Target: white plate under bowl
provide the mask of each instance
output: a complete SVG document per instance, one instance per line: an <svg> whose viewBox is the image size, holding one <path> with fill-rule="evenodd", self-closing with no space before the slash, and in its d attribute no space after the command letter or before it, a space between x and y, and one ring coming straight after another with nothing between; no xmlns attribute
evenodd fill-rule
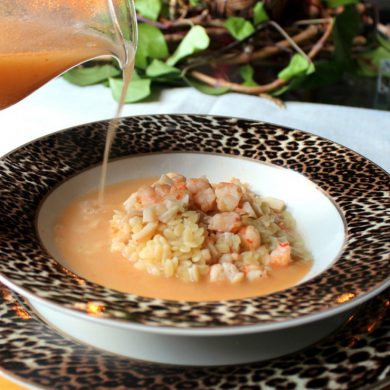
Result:
<svg viewBox="0 0 390 390"><path fill-rule="evenodd" d="M213 182L225 181L232 177L236 177L248 184L258 194L280 198L286 201L288 208L298 222L298 228L314 258L313 267L301 282L306 281L322 272L334 262L341 251L345 236L345 227L339 211L329 197L308 179L293 171L251 160L213 154L189 153L166 153L146 155L121 159L110 163L108 171L108 184L114 184L124 180L158 176L167 172L177 171L188 177L198 177L205 174ZM322 320L275 331L259 332L233 336L235 331L231 328L228 335L213 337L207 336L205 330L198 330L198 336L160 334L160 328L153 328L153 332L147 332L120 328L82 318L78 318L68 313L56 310L36 302L32 298L31 303L40 315L54 327L79 340L99 348L133 358L164 363L190 365L216 365L246 363L268 359L290 353L309 345L328 334L349 316L348 312ZM56 220L71 200L91 191L95 191L101 171L101 167L95 167L72 178L54 190L43 203L38 218L38 230L43 244L54 258L63 261L54 241L53 233ZM323 237L328 237L326 246Z"/></svg>
<svg viewBox="0 0 390 390"><path fill-rule="evenodd" d="M295 388L330 388L336 383L339 390L356 389L384 389L389 381L389 373L386 369L388 360L387 344L390 333L390 317L386 316L386 294L382 294L366 304L351 317L348 322L332 335L301 352L259 363L221 367L190 367L162 365L126 358L83 345L59 333L51 327L40 321L23 299L0 285L0 333L4 336L0 345L0 374L19 381L29 388L55 388L71 384L88 389L103 388L153 388L157 386L178 389L186 387L208 390L225 387L238 388L266 386L270 390L278 390L282 387Z"/></svg>
<svg viewBox="0 0 390 390"><path fill-rule="evenodd" d="M295 337L304 329L315 336L297 345L289 345L264 355L251 355L247 360L267 358L289 352L325 335L345 318L351 310L385 289L389 284L389 242L383 239L389 227L388 175L373 163L349 149L315 135L270 124L242 119L191 115L163 115L122 118L112 152L109 177L112 182L142 175L157 175L172 170L195 176L206 174L213 181L236 176L250 184L254 191L284 199L298 223L298 227L313 255L315 264L303 282L291 288L262 297L213 302L181 302L147 298L120 292L84 280L58 264L59 254L53 246L50 228L54 219L71 197L97 187L98 170L94 168L101 160L107 126L105 121L80 126L53 134L25 145L0 159L0 187L2 191L0 202L0 281L25 297L56 326L71 334L74 327L88 328L98 335L98 327L103 326L102 337L111 329L120 334L123 330L133 332L128 340L118 337L114 344L129 343L141 331L144 337L183 337L181 345L186 346L186 338L201 339L264 334L277 342L282 330L290 337ZM88 310L89 304L98 301L103 309L99 318ZM81 331L72 336L96 343L102 340L88 340L88 330ZM197 359L190 358L182 363L196 364ZM127 355L125 348L115 352ZM227 357L224 363L235 362ZM265 338L255 343L267 343ZM64 325L69 320L75 325ZM137 357L148 359L148 354Z"/></svg>

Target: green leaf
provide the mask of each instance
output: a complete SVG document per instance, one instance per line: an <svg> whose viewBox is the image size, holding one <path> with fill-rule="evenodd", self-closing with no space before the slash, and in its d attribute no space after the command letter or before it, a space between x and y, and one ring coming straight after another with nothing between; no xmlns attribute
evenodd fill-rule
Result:
<svg viewBox="0 0 390 390"><path fill-rule="evenodd" d="M345 7L344 11L336 17L335 23L333 31L333 39L335 46L334 58L338 62L345 63L347 67L351 67L352 61L351 50L352 52L352 43L355 36L359 33L360 29L360 16L355 6L350 5Z"/></svg>
<svg viewBox="0 0 390 390"><path fill-rule="evenodd" d="M190 0L190 5L193 6L197 6L201 4L201 0Z"/></svg>
<svg viewBox="0 0 390 390"><path fill-rule="evenodd" d="M190 77L184 77L188 84L203 93L210 95L218 96L226 93L230 91L230 88L226 87L216 87L210 86L201 82Z"/></svg>
<svg viewBox="0 0 390 390"><path fill-rule="evenodd" d="M167 60L167 65L173 66L182 59L197 52L204 50L209 46L210 40L204 28L200 26L193 26L188 32L183 39L172 56Z"/></svg>
<svg viewBox="0 0 390 390"><path fill-rule="evenodd" d="M162 17L166 19L168 19L170 18L169 3L165 1L163 1L162 6L162 8L160 12L160 17Z"/></svg>
<svg viewBox="0 0 390 390"><path fill-rule="evenodd" d="M334 83L341 79L344 69L343 65L334 61L324 61L316 63L315 68L315 72L305 76L300 85L304 88L308 89L318 87L325 85L329 85Z"/></svg>
<svg viewBox="0 0 390 390"><path fill-rule="evenodd" d="M390 60L390 50L384 46L380 46L375 49L368 52L362 53L358 59L358 69L359 73L365 76L374 77L378 75L382 60L383 61Z"/></svg>
<svg viewBox="0 0 390 390"><path fill-rule="evenodd" d="M323 61L315 63L315 71L311 73L298 76L291 80L288 85L282 87L272 93L272 96L280 96L286 92L291 91L309 89L325 86L332 84L338 81L342 77L344 69L343 65L334 61Z"/></svg>
<svg viewBox="0 0 390 390"><path fill-rule="evenodd" d="M167 44L165 40L164 36L160 30L156 27L145 23L141 23L138 27L138 46L135 58L135 63L136 67L144 69L147 67L148 62L148 58L155 59L162 59L167 58L169 54Z"/></svg>
<svg viewBox="0 0 390 390"><path fill-rule="evenodd" d="M131 76L131 81L137 80L141 79L141 77L136 70L134 70Z"/></svg>
<svg viewBox="0 0 390 390"><path fill-rule="evenodd" d="M388 38L379 33L377 35L377 40L379 45L384 48L390 52L390 38Z"/></svg>
<svg viewBox="0 0 390 390"><path fill-rule="evenodd" d="M341 6L347 6L345 5L355 4L359 3L359 0L327 0L327 3L329 7L334 8Z"/></svg>
<svg viewBox="0 0 390 390"><path fill-rule="evenodd" d="M313 73L315 69L314 64L309 62L302 54L296 53L291 59L289 65L285 68L278 74L278 78L287 81L297 76Z"/></svg>
<svg viewBox="0 0 390 390"><path fill-rule="evenodd" d="M259 85L254 81L253 75L254 77L254 71L252 67L248 64L247 65L241 66L240 69L240 74L244 81L243 81L242 85L247 86L255 86Z"/></svg>
<svg viewBox="0 0 390 390"><path fill-rule="evenodd" d="M154 78L152 80L153 85L158 84L162 85L166 87L179 87L186 86L186 81L180 76L175 76L170 75L170 76Z"/></svg>
<svg viewBox="0 0 390 390"><path fill-rule="evenodd" d="M140 13L139 14L151 20L157 20L160 14L162 4L161 0L136 0L135 5L136 10Z"/></svg>
<svg viewBox="0 0 390 390"><path fill-rule="evenodd" d="M261 1L259 2L257 2L253 9L253 17L254 25L256 26L260 24L265 22L265 21L269 20L269 17L265 9L264 3Z"/></svg>
<svg viewBox="0 0 390 390"><path fill-rule="evenodd" d="M271 92L270 95L276 97L278 97L289 91L291 89L290 84L288 85L283 86L276 90Z"/></svg>
<svg viewBox="0 0 390 390"><path fill-rule="evenodd" d="M176 75L180 74L180 70L161 61L156 59L154 59L151 64L147 67L146 71L146 75L153 78L156 77L164 76L169 75Z"/></svg>
<svg viewBox="0 0 390 390"><path fill-rule="evenodd" d="M248 21L241 17L230 17L225 21L224 26L236 40L242 40L246 38L252 34L255 30L254 26Z"/></svg>
<svg viewBox="0 0 390 390"><path fill-rule="evenodd" d="M72 69L65 73L63 77L69 82L76 85L81 86L86 86L96 84L104 81L112 77L120 75L121 71L114 66L106 64L108 65L98 65L91 67L86 67L80 66Z"/></svg>
<svg viewBox="0 0 390 390"><path fill-rule="evenodd" d="M132 103L137 102L144 99L150 95L151 91L151 79L141 79L136 76L130 83L125 99L125 103ZM113 97L117 101L119 101L121 94L123 86L123 79L109 78L109 85L111 89Z"/></svg>

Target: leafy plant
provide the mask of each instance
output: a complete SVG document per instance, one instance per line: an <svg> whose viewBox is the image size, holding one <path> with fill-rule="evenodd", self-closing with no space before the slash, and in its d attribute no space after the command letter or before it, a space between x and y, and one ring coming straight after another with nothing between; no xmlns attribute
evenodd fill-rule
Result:
<svg viewBox="0 0 390 390"><path fill-rule="evenodd" d="M136 70L125 101L131 103L147 98L156 84L168 86L190 85L205 93L217 95L232 91L258 95L282 96L288 91L306 89L337 82L347 73L370 77L376 76L382 60L390 59L390 38L377 31L376 9L366 0L176 0L135 0L138 17L139 39L135 62ZM121 73L116 62L97 61L77 67L64 75L68 81L81 86L103 83L111 88L114 98L118 99L122 84Z"/></svg>

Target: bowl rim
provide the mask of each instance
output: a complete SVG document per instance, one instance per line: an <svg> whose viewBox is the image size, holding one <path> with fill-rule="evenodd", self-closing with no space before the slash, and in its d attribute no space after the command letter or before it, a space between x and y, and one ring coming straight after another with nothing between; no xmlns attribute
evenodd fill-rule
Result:
<svg viewBox="0 0 390 390"><path fill-rule="evenodd" d="M178 325L154 324L141 321L133 321L114 316L93 317L82 310L76 310L67 305L63 305L51 299L47 299L43 296L21 286L6 275L0 273L0 281L13 290L33 301L37 301L58 310L66 310L72 315L82 315L94 320L109 322L116 326L122 326L140 330L165 332L163 333L170 334L179 332L188 335L204 334L208 332L212 334L227 334L231 331L235 333L250 333L254 331L267 331L297 325L336 314L360 304L369 299L390 285L390 277L384 280L367 291L362 293L332 307L325 307L325 309L285 319L279 319L275 321L259 321L255 323L231 324L209 324L204 327L199 325L186 327ZM383 173L388 176L387 172L371 161L348 148L322 137L310 133L292 129L284 126L274 125L267 122L250 120L243 118L234 118L223 116L177 114L161 114L159 115L143 115L121 118L120 127L126 122L130 123L154 118L159 122L166 120L193 120L197 118L208 121L226 122L234 126L241 122L268 131L281 132L290 136L296 133L300 136L306 136L318 141L325 141L361 160L378 169ZM85 131L90 127L95 127L100 124L107 124L109 120L103 120L77 126L55 132L35 139L17 148L0 158L0 163L6 159L24 148L32 147L39 141L44 142L68 133ZM345 224L343 209L330 193L305 174L306 178L314 183L318 189L331 200L343 217ZM268 163L275 167L287 168L267 161L260 161L256 162ZM254 301L256 298L247 298L238 301ZM148 300L157 301L151 298L142 298L143 302ZM301 175L303 172L288 168ZM222 301L222 303L235 302L236 300ZM312 283L317 277L303 284ZM172 301L158 300L159 302L168 303ZM94 166L90 164L85 169L89 169ZM74 172L78 175L82 170ZM72 176L67 175L66 181ZM272 296L280 292L266 296ZM50 192L55 188L51 187ZM292 287L288 291L296 288ZM248 158L253 161L253 158Z"/></svg>

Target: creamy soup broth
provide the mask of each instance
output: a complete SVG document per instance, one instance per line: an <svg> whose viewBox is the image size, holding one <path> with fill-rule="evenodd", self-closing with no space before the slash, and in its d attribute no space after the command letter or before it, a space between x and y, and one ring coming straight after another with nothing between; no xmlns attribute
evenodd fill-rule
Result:
<svg viewBox="0 0 390 390"><path fill-rule="evenodd" d="M76 274L88 280L110 288L147 297L175 300L206 301L244 298L258 296L285 289L298 283L310 269L312 263L308 261L302 261L294 262L287 267L270 270L268 277L251 282L246 281L234 285L227 281L219 282L202 281L198 282L185 282L177 279L150 275L144 271L138 270L118 252L113 253L110 249L110 223L114 209L119 209L127 198L142 185L153 183L158 178L146 178L148 179L126 181L105 188L104 203L99 205L98 198L98 191L80 197L71 202L59 218L54 229L54 236L56 244L62 257L62 264Z"/></svg>

